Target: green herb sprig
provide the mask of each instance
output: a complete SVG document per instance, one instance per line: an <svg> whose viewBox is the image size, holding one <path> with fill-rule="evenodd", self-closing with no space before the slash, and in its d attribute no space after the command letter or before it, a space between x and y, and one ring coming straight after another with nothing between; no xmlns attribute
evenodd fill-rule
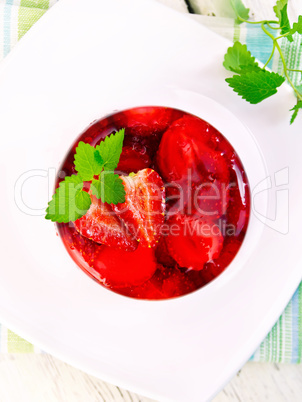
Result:
<svg viewBox="0 0 302 402"><path fill-rule="evenodd" d="M81 141L77 146L74 160L75 168L77 175L66 176L60 184L48 205L45 218L58 223L65 223L77 220L86 214L91 204L91 197L84 189L84 182L91 182L90 190L92 194L102 201L111 204L116 204L125 202L125 192L122 180L114 172L118 165L123 146L124 136L124 128L117 132L106 137L100 144L95 147Z"/></svg>
<svg viewBox="0 0 302 402"><path fill-rule="evenodd" d="M249 9L245 7L241 0L230 0L233 8L236 14L236 23L241 23L258 24L269 38L272 40L272 51L268 59L262 68L258 64L245 45L237 41L233 46L228 49L225 55L223 65L226 69L234 73L233 77L225 79L226 81L233 90L244 99L252 104L256 104L273 95L277 92L277 88L286 80L292 88L297 98L297 103L291 110L293 113L290 120L290 125L294 122L300 109L302 109L302 81L296 86L290 78L289 71L295 71L302 74L302 70L293 70L288 67L282 50L279 43L280 38L287 38L288 42L293 42L293 34L302 35L302 16L298 16L298 21L291 26L288 16L287 10L288 0L278 0L273 8L277 20L265 20L256 22L248 20L249 16ZM277 73L270 71L266 68L276 51L279 53L283 68L283 76ZM276 38L267 28L277 30L281 33Z"/></svg>

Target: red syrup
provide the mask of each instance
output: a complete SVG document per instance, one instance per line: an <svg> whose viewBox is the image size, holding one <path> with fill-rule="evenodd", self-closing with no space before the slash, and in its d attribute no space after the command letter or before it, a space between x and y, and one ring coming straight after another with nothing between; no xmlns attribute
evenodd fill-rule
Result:
<svg viewBox="0 0 302 402"><path fill-rule="evenodd" d="M94 122L81 134L69 151L60 169L56 185L67 175L76 174L74 163L74 153L80 140L94 146L98 144L108 135L125 127L125 139L117 173L126 175L147 169L153 169L164 183L166 198L165 210L161 223L161 235L151 247L144 246L135 239L136 246L129 251L97 243L80 234L72 222L57 224L59 234L67 251L79 267L91 277L105 287L119 294L140 299L167 299L184 295L199 289L221 274L238 253L245 236L249 220L250 206L250 194L248 182L242 163L230 143L212 126L199 118L179 110L163 107L139 107L114 114Z"/></svg>

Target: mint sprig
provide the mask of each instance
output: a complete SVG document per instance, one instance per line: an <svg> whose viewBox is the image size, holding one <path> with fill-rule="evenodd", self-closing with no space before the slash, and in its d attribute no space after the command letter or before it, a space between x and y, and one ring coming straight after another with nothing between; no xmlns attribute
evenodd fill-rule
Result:
<svg viewBox="0 0 302 402"><path fill-rule="evenodd" d="M291 26L287 12L288 0L278 0L273 8L277 20L265 20L256 22L248 20L249 16L249 9L246 8L241 0L230 0L232 6L237 16L236 22L239 23L245 22L251 24L259 24L264 32L272 41L273 46L271 54L262 69L258 64L245 45L239 42L235 42L233 46L228 49L225 55L223 64L226 69L238 75L234 75L226 80L230 87L244 99L252 104L256 104L273 95L277 92L277 88L286 80L292 88L297 98L297 104L291 110L293 113L290 122L291 125L296 118L301 108L302 101L301 84L295 85L290 78L289 72L294 71L302 73L302 70L292 70L288 67L282 50L278 41L285 36L292 43L294 34L302 35L302 16L298 16L298 21ZM283 75L276 73L270 71L266 68L273 56L276 50L279 53L283 68ZM280 35L276 37L268 30L268 28L280 31Z"/></svg>
<svg viewBox="0 0 302 402"><path fill-rule="evenodd" d="M103 202L111 204L116 204L125 202L125 192L122 180L113 171L117 168L122 150L125 129L122 129L117 132L106 137L105 140L95 147L81 141L77 146L74 159L75 169L78 174L65 177L60 183L47 207L45 218L54 222L63 223L72 222L82 217L89 210L91 203L91 197L84 189L84 182L91 182L91 193Z"/></svg>

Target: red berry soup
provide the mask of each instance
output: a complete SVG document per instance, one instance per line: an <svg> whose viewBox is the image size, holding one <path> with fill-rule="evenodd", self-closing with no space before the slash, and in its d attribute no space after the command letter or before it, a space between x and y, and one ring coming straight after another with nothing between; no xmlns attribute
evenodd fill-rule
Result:
<svg viewBox="0 0 302 402"><path fill-rule="evenodd" d="M124 188L124 200L119 203L103 202L91 192L91 181L84 182L84 189L91 197L91 204L85 215L69 223L58 223L58 232L70 256L82 270L106 288L125 296L142 299L167 299L187 294L202 287L214 279L231 263L241 246L247 230L250 210L250 194L248 182L243 166L234 149L221 133L204 120L182 111L165 107L139 107L116 113L92 123L78 138L68 153L60 169L57 181L57 188L63 177L78 174L74 162L76 150L80 141L95 147L113 133L125 128L121 155L115 172L121 180Z"/></svg>

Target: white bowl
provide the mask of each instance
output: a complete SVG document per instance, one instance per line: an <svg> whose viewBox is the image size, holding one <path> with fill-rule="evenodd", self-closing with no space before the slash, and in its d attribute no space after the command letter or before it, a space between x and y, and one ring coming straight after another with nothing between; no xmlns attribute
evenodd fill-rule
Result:
<svg viewBox="0 0 302 402"><path fill-rule="evenodd" d="M211 398L247 360L275 322L301 280L300 225L302 214L299 200L301 196L301 117L290 127L288 110L295 101L287 86L281 88L276 96L254 107L239 99L223 81L226 76L221 63L229 43L188 18L154 2L146 0L111 1L87 0L84 8L81 0L62 0L34 26L4 63L0 71L0 128L4 145L0 149L2 192L0 199L1 215L0 321L50 353L105 380L160 400L200 401ZM245 240L236 259L218 278L202 289L184 297L158 302L147 302L126 298L104 289L79 270L67 254L52 225L43 218L43 211L52 192L56 170L73 140L92 121L114 111L139 105L163 105L178 108L200 116L215 126L233 145L244 164L253 192L253 212ZM269 178L276 183L278 192L269 188Z"/></svg>

